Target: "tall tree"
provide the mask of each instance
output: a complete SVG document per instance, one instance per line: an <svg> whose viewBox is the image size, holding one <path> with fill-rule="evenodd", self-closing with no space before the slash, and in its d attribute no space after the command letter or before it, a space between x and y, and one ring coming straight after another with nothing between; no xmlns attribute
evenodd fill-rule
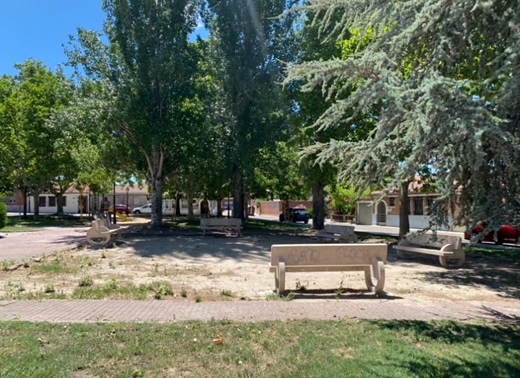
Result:
<svg viewBox="0 0 520 378"><path fill-rule="evenodd" d="M188 41L189 36L196 26L196 2L191 0L103 0L103 8L106 13L105 28L108 45L104 44L100 34L79 29L77 42L69 52L70 60L81 67L90 78L102 81L111 91L111 120L112 134L120 140L115 142L122 150L131 145L132 151L120 151L130 157L136 170L141 171L147 179L150 187L152 208L151 222L154 227L162 223L162 191L166 172L174 172L173 160L167 158L182 145L185 129L185 101L194 96L191 80L196 66L196 53ZM127 147L119 142L125 141Z"/></svg>
<svg viewBox="0 0 520 378"><path fill-rule="evenodd" d="M16 66L19 71L14 80L14 85L12 115L10 119L12 132L15 132L12 147L16 162L11 172L16 184L24 193L24 200L29 191L34 198L34 216L39 217L39 194L51 188L51 179L59 175L57 164L60 158L55 158L57 152L55 142L58 136L54 129L47 124L53 112L69 103L70 83L61 72L55 73L45 67L40 61L29 60ZM26 203L24 209L24 216L27 211Z"/></svg>
<svg viewBox="0 0 520 378"><path fill-rule="evenodd" d="M468 223L484 218L498 222L519 207L519 174L516 168L520 155L518 140L520 64L520 35L517 28L520 23L520 4L514 0L486 1L459 1L439 0L403 1L311 0L305 10L321 17L327 24L334 12L341 11L344 17L335 26L335 30L373 30L374 36L366 46L344 60L315 61L289 67L288 81L306 78L306 91L320 86L334 102L315 123L320 127L328 128L339 120L348 123L357 115L371 116L373 109L377 110L376 128L362 141L338 140L317 144L307 151L321 159L340 165L340 176L352 182L381 183L388 176L392 177L392 186L399 187L426 166L435 174L436 189L442 194L435 205L437 223L446 222L446 209L457 202L461 207L459 222ZM350 96L341 97L342 93L353 86ZM359 38L361 44L363 32Z"/></svg>
<svg viewBox="0 0 520 378"><path fill-rule="evenodd" d="M277 139L276 133L284 127L286 110L275 82L281 78L281 64L279 60L285 60L290 52L291 19L287 16L279 17L290 5L292 1L266 0L208 0L210 15L206 21L214 37L222 65L222 83L225 95L225 111L227 116L226 125L228 129L230 158L233 164L230 174L233 186L234 208L234 217L244 218L244 202L245 188L252 178L253 167L262 146Z"/></svg>
<svg viewBox="0 0 520 378"><path fill-rule="evenodd" d="M17 163L16 156L13 146L18 142L15 136L17 112L16 107L16 102L14 98L15 84L14 78L5 74L0 79L0 193L6 193L11 191L14 187L14 178L11 173Z"/></svg>

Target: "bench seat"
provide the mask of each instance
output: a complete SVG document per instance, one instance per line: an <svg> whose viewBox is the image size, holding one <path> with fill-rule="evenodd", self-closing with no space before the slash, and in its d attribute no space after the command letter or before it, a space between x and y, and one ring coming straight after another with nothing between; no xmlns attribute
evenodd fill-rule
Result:
<svg viewBox="0 0 520 378"><path fill-rule="evenodd" d="M348 243L358 243L358 238L354 231L354 226L346 225L330 224L326 224L323 229L319 231L316 235L319 239L324 240L329 240L340 241Z"/></svg>
<svg viewBox="0 0 520 378"><path fill-rule="evenodd" d="M375 291L376 295L383 291L385 280L385 272L384 265L387 260L387 244L288 244L286 245L271 245L271 259L269 271L275 274L275 290L280 293L285 292L285 273L290 272L333 272L360 271L364 272L366 286L369 291ZM375 286L372 277L376 280Z"/></svg>
<svg viewBox="0 0 520 378"><path fill-rule="evenodd" d="M112 224L111 225L107 219L97 219L92 222L92 226L87 232L86 238L88 243L92 245L105 245L109 243L120 239L122 235L123 228L119 226Z"/></svg>
<svg viewBox="0 0 520 378"><path fill-rule="evenodd" d="M235 232L237 236L239 236L242 228L242 220L237 218L201 218L201 228L203 232L203 236L205 236L207 231L215 230L230 231Z"/></svg>
<svg viewBox="0 0 520 378"><path fill-rule="evenodd" d="M444 251L435 249L427 248L410 247L406 246L401 246L400 245L399 250L404 251L414 252L433 255L439 256L452 255L455 253L452 251Z"/></svg>
<svg viewBox="0 0 520 378"><path fill-rule="evenodd" d="M462 244L462 238L452 235L435 235L431 232L425 233L410 233L395 246L396 251L399 258L403 258L411 254L425 254L438 256L441 266L448 268L457 268L462 266L465 260L465 253Z"/></svg>

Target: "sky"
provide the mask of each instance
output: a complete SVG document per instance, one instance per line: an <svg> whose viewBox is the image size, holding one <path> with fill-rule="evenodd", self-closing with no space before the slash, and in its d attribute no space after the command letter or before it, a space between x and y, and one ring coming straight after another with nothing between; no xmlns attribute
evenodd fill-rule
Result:
<svg viewBox="0 0 520 378"><path fill-rule="evenodd" d="M0 75L16 75L18 70L13 66L17 63L22 63L28 59L33 58L42 61L49 69L54 70L61 64L65 63L67 59L63 47L69 41L69 35L75 35L78 27L101 31L104 17L104 13L101 9L102 0L0 0Z"/></svg>

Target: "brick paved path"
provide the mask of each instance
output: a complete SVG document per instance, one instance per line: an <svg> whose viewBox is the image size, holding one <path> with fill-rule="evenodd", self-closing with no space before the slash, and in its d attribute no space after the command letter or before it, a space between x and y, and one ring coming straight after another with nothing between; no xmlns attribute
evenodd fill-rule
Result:
<svg viewBox="0 0 520 378"><path fill-rule="evenodd" d="M310 319L339 320L347 318L370 319L429 320L449 319L454 320L486 319L507 320L520 320L520 302L433 302L427 303L404 300L366 299L352 300L304 300L282 301L250 301L244 302L234 301L212 302L148 301L104 300L56 300L34 301L0 301L0 321L16 320L62 322L171 322L189 320L200 320L205 321L223 319L248 322L253 321L298 319Z"/></svg>

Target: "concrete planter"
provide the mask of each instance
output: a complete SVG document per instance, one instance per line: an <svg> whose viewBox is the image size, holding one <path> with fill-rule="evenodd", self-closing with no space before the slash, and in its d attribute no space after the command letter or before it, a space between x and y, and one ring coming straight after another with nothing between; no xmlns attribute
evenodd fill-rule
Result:
<svg viewBox="0 0 520 378"><path fill-rule="evenodd" d="M334 214L332 215L332 219L333 221L342 222L352 222L354 221L354 217L353 215L341 214Z"/></svg>

